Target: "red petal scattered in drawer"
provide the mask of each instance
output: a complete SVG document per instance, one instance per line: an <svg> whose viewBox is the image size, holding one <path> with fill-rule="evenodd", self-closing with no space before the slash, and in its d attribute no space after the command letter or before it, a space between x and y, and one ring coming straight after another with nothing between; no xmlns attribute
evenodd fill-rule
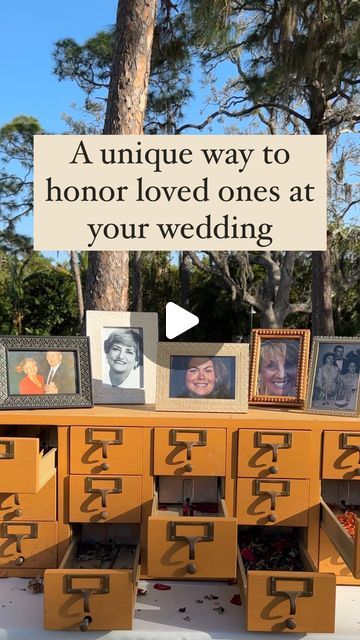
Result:
<svg viewBox="0 0 360 640"><path fill-rule="evenodd" d="M241 599L240 594L234 594L230 601L230 603L236 605L241 606Z"/></svg>
<svg viewBox="0 0 360 640"><path fill-rule="evenodd" d="M253 552L248 548L243 548L245 549L241 549L241 556L246 560L248 560L253 562L257 559L256 558Z"/></svg>
<svg viewBox="0 0 360 640"><path fill-rule="evenodd" d="M161 583L157 583L153 585L153 588L157 590L163 591L170 590L171 588L171 586L164 584Z"/></svg>

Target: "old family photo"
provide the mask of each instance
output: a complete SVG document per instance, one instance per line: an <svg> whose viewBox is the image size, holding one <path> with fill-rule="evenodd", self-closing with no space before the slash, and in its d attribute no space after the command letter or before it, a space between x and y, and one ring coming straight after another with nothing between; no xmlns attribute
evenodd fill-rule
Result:
<svg viewBox="0 0 360 640"><path fill-rule="evenodd" d="M8 361L8 391L10 395L75 394L78 390L78 385L76 361L74 352L61 351L23 350L12 350L7 353Z"/></svg>
<svg viewBox="0 0 360 640"><path fill-rule="evenodd" d="M350 411L355 411L357 406L359 387L360 353L360 348L353 343L338 343L334 342L320 342L314 364L314 373L310 404L311 408L320 408L326 410L339 411L343 410Z"/></svg>

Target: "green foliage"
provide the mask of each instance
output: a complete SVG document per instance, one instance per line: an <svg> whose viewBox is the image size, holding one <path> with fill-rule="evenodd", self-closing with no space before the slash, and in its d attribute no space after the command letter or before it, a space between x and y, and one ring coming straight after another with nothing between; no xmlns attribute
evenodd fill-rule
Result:
<svg viewBox="0 0 360 640"><path fill-rule="evenodd" d="M353 336L359 335L360 331L360 281L359 277L360 269L360 227L341 224L339 225L330 227L332 244L333 280L333 300L334 318L336 330L336 335Z"/></svg>
<svg viewBox="0 0 360 640"><path fill-rule="evenodd" d="M0 220L11 232L15 231L16 224L20 218L29 214L32 210L32 162L33 136L43 132L39 123L36 119L28 116L18 116L1 128L0 133Z"/></svg>
<svg viewBox="0 0 360 640"><path fill-rule="evenodd" d="M191 97L190 83L193 59L189 41L189 16L185 13L174 14L165 3L160 3L157 22L155 29L151 62L151 74L148 95L145 128L146 133L173 133L175 125L183 115L184 107ZM101 31L81 45L71 38L60 40L55 45L53 56L55 63L54 71L60 80L72 80L86 93L87 99L85 107L88 112L94 109L94 100L89 100L91 96L105 97L110 78L114 33L114 28L112 27L105 31ZM81 131L81 122L72 120L69 116L70 120L69 125L72 131Z"/></svg>
<svg viewBox="0 0 360 640"><path fill-rule="evenodd" d="M0 332L4 334L36 334L69 335L77 333L78 323L78 316L75 284L70 273L62 267L54 267L50 260L29 248L30 241L24 237L23 242L24 249L20 249L20 236L16 236L16 245L12 244L10 252L0 248Z"/></svg>
<svg viewBox="0 0 360 640"><path fill-rule="evenodd" d="M23 323L24 332L39 335L45 334L56 335L75 335L78 331L79 319L77 303L75 283L71 274L63 268L58 267L43 271L36 271L28 276L26 280L26 288L23 301L24 308Z"/></svg>

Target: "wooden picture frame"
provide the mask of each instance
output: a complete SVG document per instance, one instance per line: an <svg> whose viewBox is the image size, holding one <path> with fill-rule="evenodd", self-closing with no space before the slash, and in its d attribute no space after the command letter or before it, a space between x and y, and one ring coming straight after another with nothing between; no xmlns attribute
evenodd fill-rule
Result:
<svg viewBox="0 0 360 640"><path fill-rule="evenodd" d="M156 409L161 410L199 412L236 412L243 413L247 412L248 374L248 345L243 344L203 343L179 343L165 342L158 345L158 380L156 402Z"/></svg>
<svg viewBox="0 0 360 640"><path fill-rule="evenodd" d="M158 338L158 313L87 311L86 316L87 334L90 338L93 378L93 391L95 404L154 404L156 391L156 365ZM119 356L121 345L128 346L124 352L124 363L119 362L123 356Z"/></svg>
<svg viewBox="0 0 360 640"><path fill-rule="evenodd" d="M305 389L308 366L308 361L310 341L310 331L305 329L254 329L252 333L251 346L249 400L251 404L303 406L305 401Z"/></svg>
<svg viewBox="0 0 360 640"><path fill-rule="evenodd" d="M93 406L92 399L91 373L89 351L89 339L82 336L67 337L45 336L0 336L0 410L15 409L77 408Z"/></svg>
<svg viewBox="0 0 360 640"><path fill-rule="evenodd" d="M346 337L315 337L313 341L311 355L305 407L306 412L327 415L360 416L360 338Z"/></svg>

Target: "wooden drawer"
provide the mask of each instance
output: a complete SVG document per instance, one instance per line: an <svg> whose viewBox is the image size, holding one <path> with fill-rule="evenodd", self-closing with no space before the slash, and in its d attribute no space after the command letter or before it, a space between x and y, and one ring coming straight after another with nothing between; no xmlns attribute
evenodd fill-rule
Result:
<svg viewBox="0 0 360 640"><path fill-rule="evenodd" d="M237 519L239 524L254 525L268 525L307 526L308 522L309 494L309 480L258 478L254 479L244 478L238 478L237 485Z"/></svg>
<svg viewBox="0 0 360 640"><path fill-rule="evenodd" d="M321 527L328 537L355 578L360 578L360 518L356 518L355 533L355 539L350 535L341 524L332 510L321 497Z"/></svg>
<svg viewBox="0 0 360 640"><path fill-rule="evenodd" d="M159 578L192 579L215 579L236 577L236 542L237 528L236 519L228 517L225 502L220 498L218 502L218 513L204 516L181 516L173 504L174 510L160 511L156 493L153 502L152 514L148 521L148 573L153 577Z"/></svg>
<svg viewBox="0 0 360 640"><path fill-rule="evenodd" d="M39 438L34 438L0 437L0 493L36 493L42 488L54 473L55 469L55 449L52 449L45 454L39 450Z"/></svg>
<svg viewBox="0 0 360 640"><path fill-rule="evenodd" d="M323 453L322 476L325 479L349 479L356 480L360 479L360 432L327 432L325 431L323 435Z"/></svg>
<svg viewBox="0 0 360 640"><path fill-rule="evenodd" d="M320 529L319 544L319 572L333 572L336 576L336 581L337 585L347 585L360 586L360 579L355 579L343 560L323 529Z"/></svg>
<svg viewBox="0 0 360 640"><path fill-rule="evenodd" d="M139 523L141 518L141 476L80 476L72 475L69 479L69 522L110 522Z"/></svg>
<svg viewBox="0 0 360 640"><path fill-rule="evenodd" d="M241 429L239 433L238 462L238 477L251 477L258 476L265 477L308 478L310 474L310 431L280 431Z"/></svg>
<svg viewBox="0 0 360 640"><path fill-rule="evenodd" d="M135 545L130 549L122 548L116 560L111 568L79 568L79 562L76 556L76 543L72 543L63 559L59 569L46 570L44 576L44 623L45 629L62 630L101 630L132 629L133 614L137 591L137 584L140 570L139 563L140 547Z"/></svg>
<svg viewBox="0 0 360 640"><path fill-rule="evenodd" d="M242 599L246 613L246 629L250 631L271 632L289 632L300 633L313 632L330 633L334 631L336 578L332 573L319 574L305 548L300 547L304 571L260 570L245 570L240 551L238 556L239 568L239 583Z"/></svg>
<svg viewBox="0 0 360 640"><path fill-rule="evenodd" d="M0 567L8 567L35 568L56 567L57 563L57 522L0 522Z"/></svg>
<svg viewBox="0 0 360 640"><path fill-rule="evenodd" d="M30 494L4 493L0 494L0 520L8 521L12 520L17 521L23 520L32 521L52 521L56 520L56 473L54 472L52 476L42 488L36 494Z"/></svg>
<svg viewBox="0 0 360 640"><path fill-rule="evenodd" d="M155 428L154 443L154 475L184 475L189 474L195 476L225 476L226 429L177 429Z"/></svg>
<svg viewBox="0 0 360 640"><path fill-rule="evenodd" d="M70 474L105 474L112 475L116 474L135 475L140 475L142 471L142 428L123 427L75 427L70 427Z"/></svg>

